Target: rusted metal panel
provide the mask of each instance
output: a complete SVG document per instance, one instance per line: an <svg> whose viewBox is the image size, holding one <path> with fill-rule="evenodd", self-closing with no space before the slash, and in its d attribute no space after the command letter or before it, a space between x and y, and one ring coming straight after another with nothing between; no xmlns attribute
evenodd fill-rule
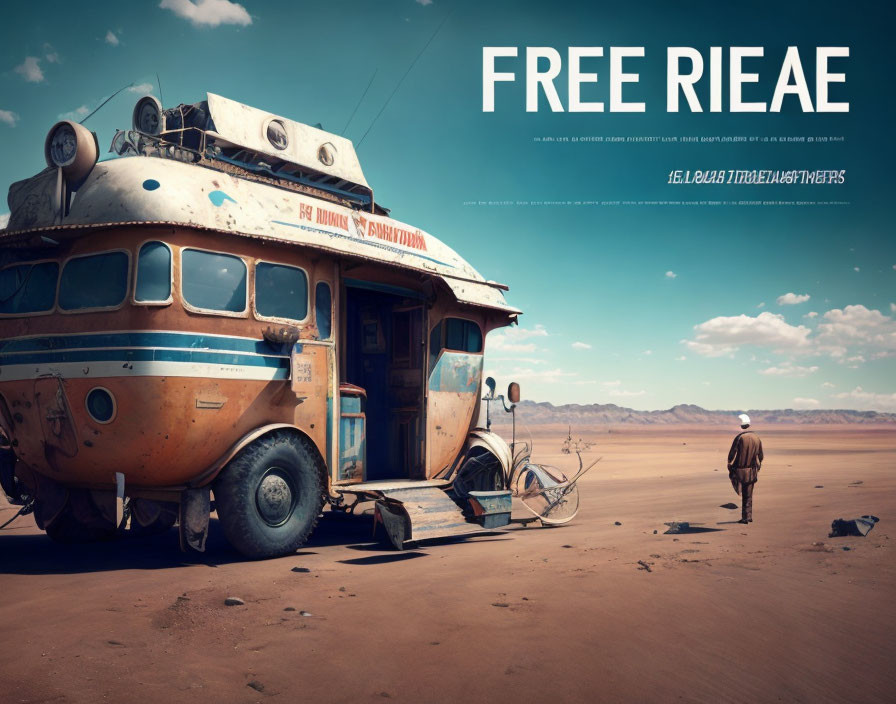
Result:
<svg viewBox="0 0 896 704"><path fill-rule="evenodd" d="M512 505L511 491L469 491L469 501L474 514L485 529L500 527L509 524L510 520Z"/></svg>
<svg viewBox="0 0 896 704"><path fill-rule="evenodd" d="M484 531L482 527L475 523L469 522L455 502L450 499L442 489L435 487L415 487L382 491L383 499L376 506L382 512L380 520L384 522L390 521L391 530L387 529L391 540L401 550L401 545L395 542L400 538L402 543L444 537L461 536ZM402 526L401 515L402 511L406 516L406 526L410 526L410 534Z"/></svg>
<svg viewBox="0 0 896 704"><path fill-rule="evenodd" d="M310 397L300 403L290 388L289 354L267 342L262 335L271 322L254 319L251 302L242 318L198 314L183 309L180 296L179 246L228 251L244 258L250 266L259 259L301 266L313 281L333 281L333 261L311 262L307 252L294 247L271 248L259 242L181 229L149 230L137 227L95 234L60 245L54 252L56 260L114 246L130 249L133 260L142 241L159 239L174 249L173 301L156 307L126 303L115 310L69 314L55 312L24 317L0 317L0 389L15 419L12 431L18 456L31 468L68 485L111 488L115 471L124 472L129 490L188 485L198 479L213 480L217 462L239 438L272 424L298 428L312 439L323 457L327 457L328 355L332 356L332 342L320 341L312 318L297 327L305 353L313 348L313 378L321 380ZM89 417L86 396L97 386L109 390L116 402L116 416L104 425ZM62 406L57 392L63 387Z"/></svg>

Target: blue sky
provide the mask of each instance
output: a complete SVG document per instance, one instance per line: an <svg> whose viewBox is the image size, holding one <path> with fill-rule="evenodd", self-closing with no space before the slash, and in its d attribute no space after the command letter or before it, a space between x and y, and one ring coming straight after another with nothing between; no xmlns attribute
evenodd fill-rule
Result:
<svg viewBox="0 0 896 704"><path fill-rule="evenodd" d="M667 3L549 3L396 0L338 3L166 0L160 2L20 5L5 10L0 38L0 191L43 167L43 138L57 118L82 117L121 86L134 83L87 122L106 150L116 127L129 127L132 105L145 90L158 95L157 73L166 107L200 100L210 91L341 134L374 72L376 78L344 134L355 141L368 180L395 217L430 231L457 249L487 277L510 284L509 301L526 311L519 327L490 334L486 367L503 384L515 377L525 397L559 403L612 402L645 410L692 402L710 408L853 408L896 411L896 239L893 234L893 147L890 36L894 10L879 3L751 3L749 8L696 1L676 10ZM831 63L848 81L832 88L832 100L848 100L850 113L802 113L792 96L779 114L665 112L665 54L667 46L693 46L707 57L709 46L764 46L766 55L745 65L761 79L744 91L749 99L770 101L785 50L798 45L813 99L815 46L850 46L850 57ZM543 98L538 113L525 112L524 58L497 64L518 74L517 82L497 86L495 113L482 113L482 46L551 46L565 56L568 46L644 46L645 56L624 65L640 73L640 83L625 86L626 99L646 101L646 113L552 113ZM846 169L846 184L824 186L680 186L666 183L671 169ZM842 136L839 142L712 144L547 142L536 137L685 136ZM535 205L545 202L702 200L839 201L841 205ZM582 66L601 75L596 86L583 88L583 98L607 101L607 57ZM443 20L444 25L365 137L360 141L404 73ZM565 104L565 68L556 85Z"/></svg>

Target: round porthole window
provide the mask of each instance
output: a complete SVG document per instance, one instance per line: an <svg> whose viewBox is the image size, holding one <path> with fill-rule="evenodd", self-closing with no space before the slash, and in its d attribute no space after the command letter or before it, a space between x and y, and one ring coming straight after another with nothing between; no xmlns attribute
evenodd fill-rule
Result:
<svg viewBox="0 0 896 704"><path fill-rule="evenodd" d="M116 412L116 405L114 397L108 390L102 387L96 387L87 394L86 401L86 407L91 418L97 422L104 424L111 422L115 418Z"/></svg>
<svg viewBox="0 0 896 704"><path fill-rule="evenodd" d="M320 146L318 152L318 158L320 162L326 166L332 166L335 161L335 157L336 153L335 148L332 144L328 142Z"/></svg>
<svg viewBox="0 0 896 704"><path fill-rule="evenodd" d="M288 144L288 139L285 125L279 120L273 119L268 122L266 130L266 135L269 142L278 150L283 150L287 148Z"/></svg>

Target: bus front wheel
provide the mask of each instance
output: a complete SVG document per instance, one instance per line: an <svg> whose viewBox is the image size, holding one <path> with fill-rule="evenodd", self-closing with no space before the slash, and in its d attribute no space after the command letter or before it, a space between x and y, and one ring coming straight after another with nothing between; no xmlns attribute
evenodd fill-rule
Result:
<svg viewBox="0 0 896 704"><path fill-rule="evenodd" d="M315 526L324 501L319 461L309 440L291 432L276 432L258 439L242 450L222 471L213 485L216 507L225 536L234 548L247 557L261 559L292 553L307 540Z"/></svg>

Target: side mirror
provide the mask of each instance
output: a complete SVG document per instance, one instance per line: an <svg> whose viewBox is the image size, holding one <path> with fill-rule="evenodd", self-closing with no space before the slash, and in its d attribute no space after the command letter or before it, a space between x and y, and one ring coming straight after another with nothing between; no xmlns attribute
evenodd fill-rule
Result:
<svg viewBox="0 0 896 704"><path fill-rule="evenodd" d="M507 396L509 401L514 404L519 403L520 399L520 388L519 383L513 382L508 385Z"/></svg>
<svg viewBox="0 0 896 704"><path fill-rule="evenodd" d="M486 386L489 388L491 397L494 397L496 388L496 381L491 377L487 377L485 381Z"/></svg>

